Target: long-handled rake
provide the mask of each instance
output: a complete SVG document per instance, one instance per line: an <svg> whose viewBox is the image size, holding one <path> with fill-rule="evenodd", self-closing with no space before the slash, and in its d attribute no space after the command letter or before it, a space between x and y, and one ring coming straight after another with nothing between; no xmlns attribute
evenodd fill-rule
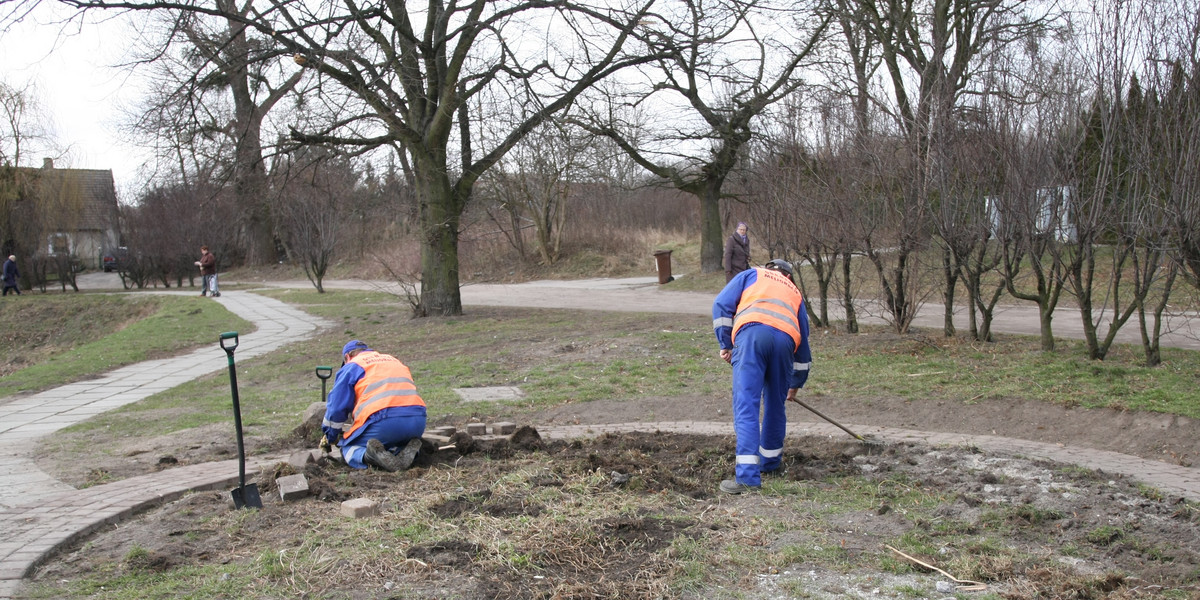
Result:
<svg viewBox="0 0 1200 600"><path fill-rule="evenodd" d="M871 446L884 446L885 442L873 436L863 436L858 434L825 415L813 407L795 397L791 397L789 400L796 403L825 420L841 429L856 439L865 444Z"/></svg>

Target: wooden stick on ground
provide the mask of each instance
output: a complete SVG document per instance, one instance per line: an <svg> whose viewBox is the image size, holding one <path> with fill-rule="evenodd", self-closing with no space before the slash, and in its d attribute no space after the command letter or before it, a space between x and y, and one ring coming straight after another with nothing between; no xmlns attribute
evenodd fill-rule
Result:
<svg viewBox="0 0 1200 600"><path fill-rule="evenodd" d="M889 545L885 545L888 549L913 562L927 568L938 572L955 582L958 586L958 591L983 591L987 589L986 584L968 580L961 580L951 575L945 571L906 554Z"/></svg>

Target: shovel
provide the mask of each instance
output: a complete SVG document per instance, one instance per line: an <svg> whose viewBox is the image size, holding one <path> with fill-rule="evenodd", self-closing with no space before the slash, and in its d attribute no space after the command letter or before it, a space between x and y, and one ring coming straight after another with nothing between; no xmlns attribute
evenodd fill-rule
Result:
<svg viewBox="0 0 1200 600"><path fill-rule="evenodd" d="M331 377L333 369L329 366L317 366L315 369L315 374L322 382L322 388L321 401L323 402L327 401L326 388L326 381Z"/></svg>
<svg viewBox="0 0 1200 600"><path fill-rule="evenodd" d="M239 487L231 491L232 498L236 509L249 508L262 508L263 504L256 483L246 484L245 477L245 459L239 399L234 358L234 352L238 345L238 332L225 332L220 335L220 346L227 354L229 367L239 465ZM226 340L232 339L231 343L226 346Z"/></svg>
<svg viewBox="0 0 1200 600"><path fill-rule="evenodd" d="M885 445L883 441L873 437L865 437L858 434L825 415L816 409L795 397L789 398L789 400L796 403L825 420L841 429L856 439L865 444L871 446L880 446Z"/></svg>

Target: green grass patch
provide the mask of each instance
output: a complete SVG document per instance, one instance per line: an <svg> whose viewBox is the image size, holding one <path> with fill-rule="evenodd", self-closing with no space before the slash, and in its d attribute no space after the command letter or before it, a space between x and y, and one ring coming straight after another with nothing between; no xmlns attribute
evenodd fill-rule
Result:
<svg viewBox="0 0 1200 600"><path fill-rule="evenodd" d="M1125 410L1169 413L1200 419L1200 401L1192 391L1200 384L1200 352L1170 348L1163 350L1163 364L1152 368L1141 365L1142 357L1133 346L1116 346L1105 361L1089 361L1082 341L1057 340L1057 352L1043 353L1036 337L1004 336L995 344L937 337L919 332L902 336L887 333L880 328L871 328L869 334L856 336L818 329L813 335L814 371L810 392L817 395L829 393L867 397L944 398L970 403L1017 398L1085 408L1110 407Z"/></svg>
<svg viewBox="0 0 1200 600"><path fill-rule="evenodd" d="M637 401L647 398L679 396L724 399L729 395L729 369L717 357L709 319L699 315L671 315L539 309L476 308L461 316L412 319L406 300L387 293L335 290L321 295L311 290L279 289L262 293L292 302L337 324L333 329L258 358L238 362L241 407L248 434L280 436L294 428L307 405L322 398L322 387L312 370L319 365L340 366L340 349L347 339L359 338L409 364L432 419L478 417L480 411L503 410L508 418L518 418L523 411L598 400ZM828 393L869 402L882 396L974 403L1032 400L1080 406L1114 406L1200 417L1194 393L1200 371L1200 352L1166 349L1164 365L1151 369L1139 366L1140 357L1127 348L1119 348L1102 364L1084 359L1080 344L1064 342L1057 353L1043 353L1034 338L1006 337L990 345L917 333L901 336L877 327L857 336L814 329L815 372L804 392L818 397ZM138 351L123 361L160 355L169 347L215 343L215 332L248 327L211 301L189 297L135 295L124 310L144 317L38 368L55 374L70 370L67 355L93 356L110 347ZM68 432L128 436L127 419L137 418L139 435L160 435L228 421L230 396L227 373L215 373L69 428ZM875 490L852 490L853 496L872 498L872 506L847 505L846 510L872 510L885 501L896 507L926 494L910 482L890 480ZM526 398L494 406L460 401L453 387L520 386ZM96 440L73 440L69 435L55 440L61 451L82 452ZM803 501L815 491L783 488L778 493ZM95 357L76 370L81 373L104 371ZM853 483L825 482L823 493L836 500L837 487ZM654 404L646 404L646 417L653 417ZM2 385L14 386L17 378L5 378ZM840 503L820 502L821 511Z"/></svg>
<svg viewBox="0 0 1200 600"><path fill-rule="evenodd" d="M13 356L8 357L10 369L0 381L0 397L22 392L39 390L72 382L145 360L170 356L204 344L216 346L220 332L235 330L245 333L251 330L251 325L211 300L188 296L162 295L115 295L82 294L69 296L40 296L5 305L5 310L0 312L0 338L12 343L18 362L13 363Z"/></svg>

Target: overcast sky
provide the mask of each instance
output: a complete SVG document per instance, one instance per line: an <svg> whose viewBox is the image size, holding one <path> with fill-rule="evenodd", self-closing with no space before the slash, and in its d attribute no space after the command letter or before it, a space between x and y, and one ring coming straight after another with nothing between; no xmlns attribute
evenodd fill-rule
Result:
<svg viewBox="0 0 1200 600"><path fill-rule="evenodd" d="M54 137L68 155L56 161L56 166L96 169L112 169L122 202L129 202L141 186L137 172L147 156L137 148L124 144L119 129L121 106L133 103L138 96L137 83L126 71L116 67L121 63L130 44L128 27L118 21L98 22L92 18L81 27L75 24L63 26L61 8L53 2L40 2L34 14L0 33L0 80L17 89L31 83L36 87L37 98L52 123ZM44 152L22 159L26 166L41 166Z"/></svg>

